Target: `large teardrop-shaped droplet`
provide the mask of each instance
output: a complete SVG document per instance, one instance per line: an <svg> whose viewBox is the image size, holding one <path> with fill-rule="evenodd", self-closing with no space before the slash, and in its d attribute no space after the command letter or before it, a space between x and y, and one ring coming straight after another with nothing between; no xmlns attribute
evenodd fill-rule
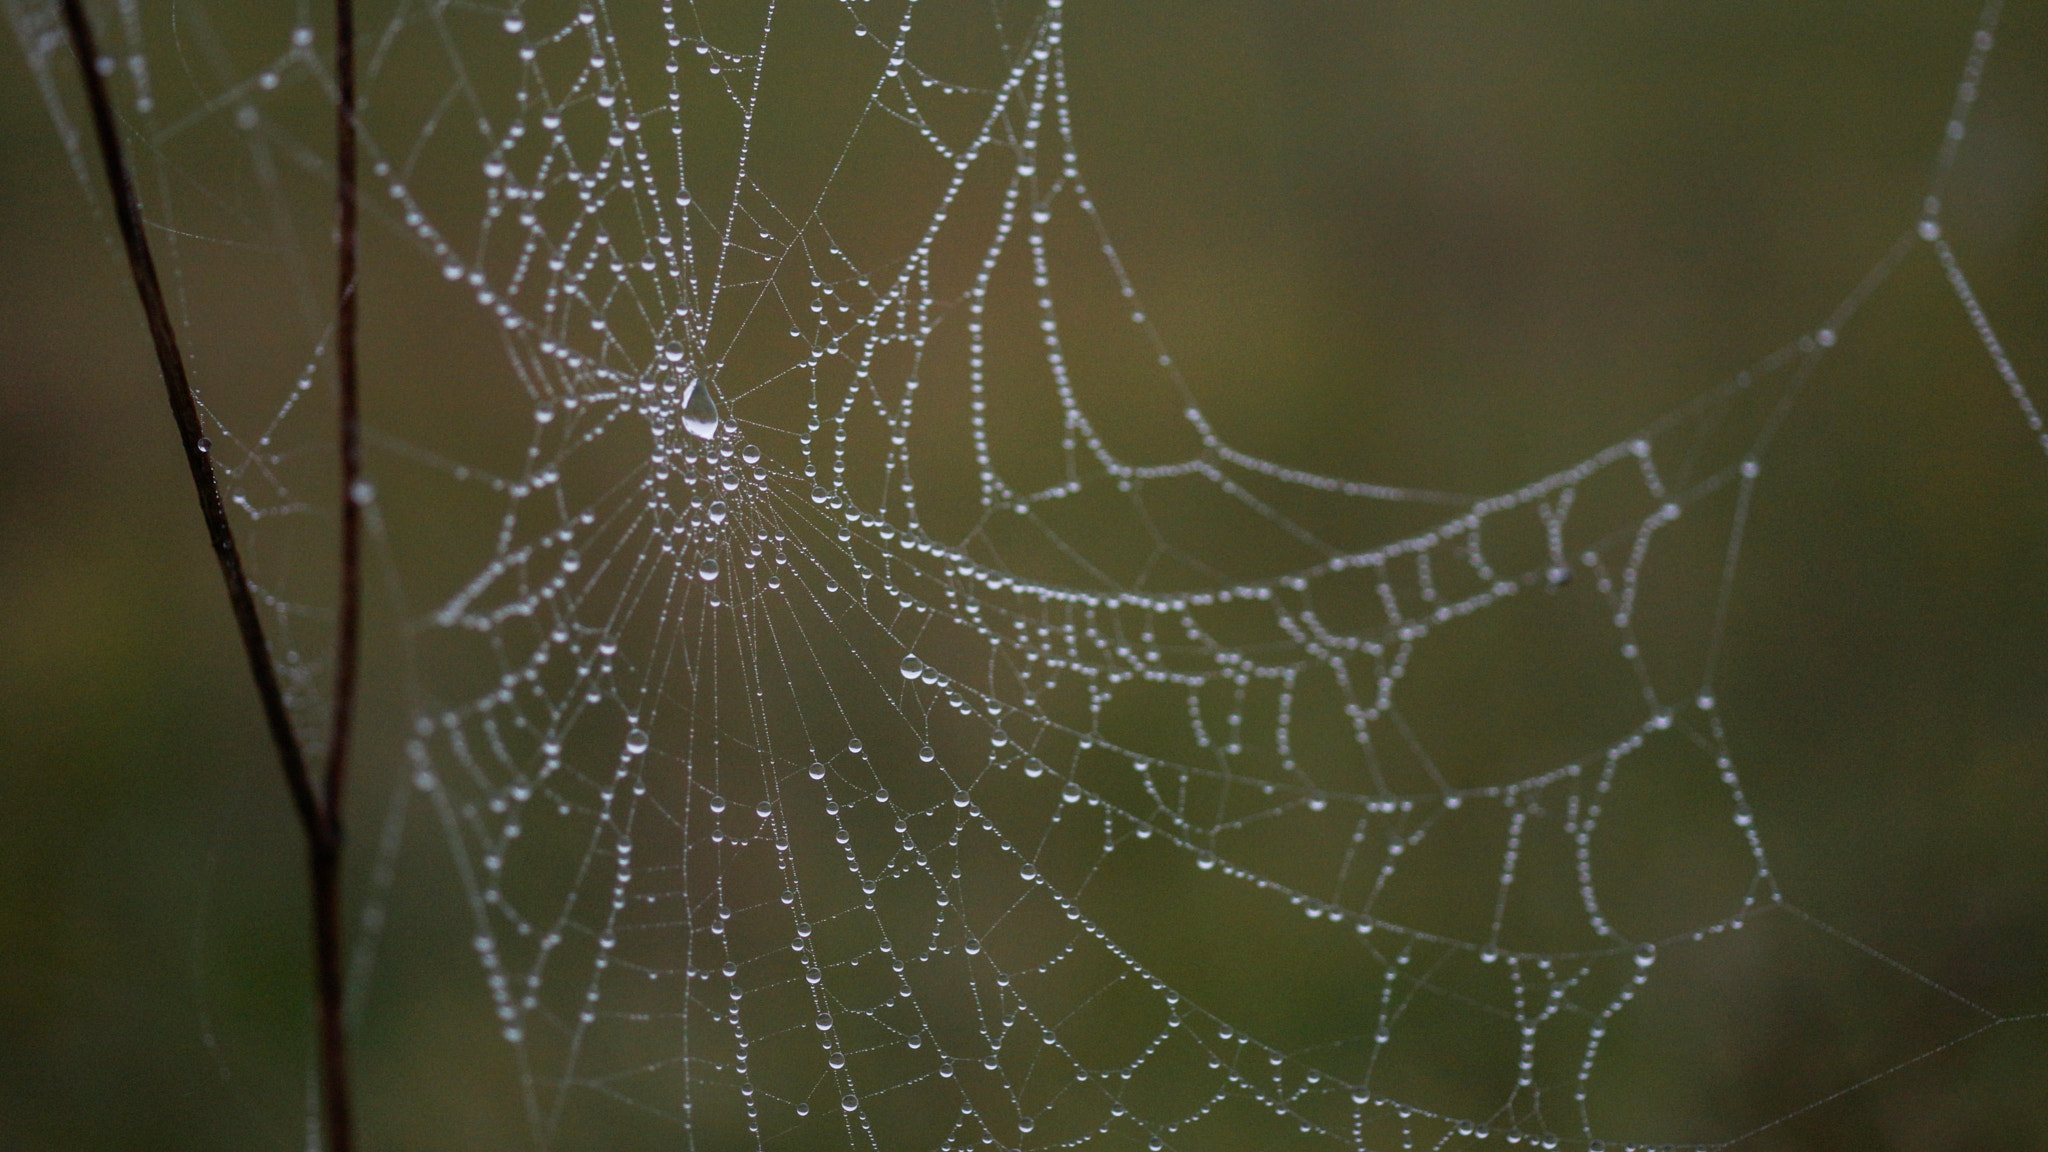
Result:
<svg viewBox="0 0 2048 1152"><path fill-rule="evenodd" d="M708 582L716 579L719 573L719 565L716 558L707 556L700 563L698 567L698 574L701 579Z"/></svg>
<svg viewBox="0 0 2048 1152"><path fill-rule="evenodd" d="M701 380L691 379L683 400L682 421L686 430L700 439L709 440L715 437L719 429L718 414L707 386Z"/></svg>

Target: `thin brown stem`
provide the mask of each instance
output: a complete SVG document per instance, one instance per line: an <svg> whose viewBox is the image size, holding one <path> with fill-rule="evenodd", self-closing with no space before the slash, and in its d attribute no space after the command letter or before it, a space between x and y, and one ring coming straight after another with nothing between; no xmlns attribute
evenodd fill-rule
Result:
<svg viewBox="0 0 2048 1152"><path fill-rule="evenodd" d="M321 1099L326 1152L353 1152L354 1144L347 1038L344 1015L343 943L340 875L341 845L338 826L326 837L309 845L313 877L313 908L319 1026Z"/></svg>
<svg viewBox="0 0 2048 1152"><path fill-rule="evenodd" d="M130 271L146 317L167 396L262 708L299 820L309 839L322 832L320 809L270 656L263 628L209 460L209 448L144 229L133 183L124 159L111 106L98 66L99 56L81 0L62 0L61 8L80 66L98 148L103 162Z"/></svg>
<svg viewBox="0 0 2048 1152"><path fill-rule="evenodd" d="M320 1029L323 1116L329 1152L352 1152L345 1037L341 1029L340 829L336 802L317 795L271 659L262 624L209 459L209 446L162 290L101 68L101 58L82 0L60 0L61 13L78 62L97 147L103 164L129 268L149 328L163 384L266 723L307 847L313 909ZM329 798L340 796L332 760L327 781Z"/></svg>
<svg viewBox="0 0 2048 1152"><path fill-rule="evenodd" d="M327 867L339 876L344 837L343 816L359 674L361 595L361 533L363 509L370 496L361 468L358 372L358 167L355 21L352 0L335 0L336 150L336 221L337 299L336 348L340 473L340 576L333 701L322 807L326 822ZM338 883L316 900L324 1079L328 1084L345 1089L347 1053L344 1034L341 907ZM351 1115L345 1091L330 1091L325 1098L330 1147L338 1152L349 1152L352 1142Z"/></svg>
<svg viewBox="0 0 2048 1152"><path fill-rule="evenodd" d="M324 799L329 822L338 829L347 772L358 676L361 591L361 526L363 506L371 496L361 472L360 427L358 389L358 203L354 17L352 0L336 0L336 201L337 305L336 350L341 487L340 593L333 709Z"/></svg>

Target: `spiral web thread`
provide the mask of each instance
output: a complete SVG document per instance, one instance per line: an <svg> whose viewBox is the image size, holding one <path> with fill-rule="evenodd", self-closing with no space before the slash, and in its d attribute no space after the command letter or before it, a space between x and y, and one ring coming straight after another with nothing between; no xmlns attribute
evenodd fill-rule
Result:
<svg viewBox="0 0 2048 1152"><path fill-rule="evenodd" d="M1713 675L1761 459L1807 377L1897 265L1929 247L2034 434L2043 422L1939 227L1940 201L1993 40L1998 4L1980 16L1922 216L1819 326L1626 440L1512 491L1474 498L1320 476L1238 451L1203 415L1141 304L1085 184L1065 74L1063 3L994 8L866 1L850 4L401 6L370 68L369 140L395 222L496 328L533 420L522 463L501 474L386 445L499 506L491 555L419 624L420 647L462 654L420 699L409 756L469 894L476 955L540 1145L558 1145L607 1108L700 1147L1294 1147L1619 1146L1591 1106L1604 1040L1667 957L1783 906L1714 698ZM1548 619L1586 663L1589 699L1547 750L1480 763L1431 751L1467 704L1429 696L1405 710L1408 674L1499 620ZM1261 928L1273 981L1337 976L1365 993L1316 1022L1270 1023L1225 997L1189 995L1142 907L1147 884L1185 885ZM1600 837L1641 776L1704 781L1682 818L1713 826L1718 876L1683 928L1644 931ZM156 124L139 16L123 9L133 112L161 143L202 119L253 132L266 94L321 75L310 31L184 122ZM222 460L252 521L306 512L270 451L325 355L314 340L303 378L260 433L221 426ZM1685 563L1712 572L1670 629L1656 624L1652 559L1688 531ZM63 126L49 13L20 3L10 10ZM303 708L318 709L319 662L292 640L293 597L272 592ZM1477 1065L1478 1096L1405 1071ZM1140 432L1124 393L1163 397Z"/></svg>

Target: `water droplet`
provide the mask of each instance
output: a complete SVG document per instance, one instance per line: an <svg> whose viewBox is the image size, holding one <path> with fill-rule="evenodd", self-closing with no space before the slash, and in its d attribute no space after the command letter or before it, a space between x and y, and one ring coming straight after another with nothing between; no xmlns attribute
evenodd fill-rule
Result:
<svg viewBox="0 0 2048 1152"><path fill-rule="evenodd" d="M744 462L750 465L758 464L762 458L762 453L759 447L749 443L743 449L741 455Z"/></svg>
<svg viewBox="0 0 2048 1152"><path fill-rule="evenodd" d="M1078 785L1070 781L1064 787L1061 794L1064 801L1068 803L1078 802L1082 797L1082 791Z"/></svg>
<svg viewBox="0 0 2048 1152"><path fill-rule="evenodd" d="M1656 959L1656 950L1654 946L1645 944L1637 953L1635 957L1636 964L1642 968L1647 968L1654 964Z"/></svg>
<svg viewBox="0 0 2048 1152"><path fill-rule="evenodd" d="M920 749L919 756L920 761L926 763L932 762L936 757L935 750L929 745L925 745Z"/></svg>
<svg viewBox="0 0 2048 1152"><path fill-rule="evenodd" d="M821 762L813 762L809 769L809 775L814 780L822 780L826 773L826 768Z"/></svg>
<svg viewBox="0 0 2048 1152"><path fill-rule="evenodd" d="M728 518L729 510L725 502L721 500L713 500L707 508L707 514L713 525L722 523Z"/></svg>
<svg viewBox="0 0 2048 1152"><path fill-rule="evenodd" d="M916 679L924 670L924 663L916 655L906 655L900 663L900 674L907 679Z"/></svg>
<svg viewBox="0 0 2048 1152"><path fill-rule="evenodd" d="M1196 861L1199 868L1203 870L1210 870L1214 868L1216 863L1216 858L1211 852L1203 851L1198 856Z"/></svg>
<svg viewBox="0 0 2048 1152"><path fill-rule="evenodd" d="M757 816L764 819L768 818L772 813L773 809L769 801L764 800L757 803L755 809Z"/></svg>
<svg viewBox="0 0 2048 1152"><path fill-rule="evenodd" d="M714 814L721 813L726 810L727 804L723 797L714 795L709 802L710 809Z"/></svg>
<svg viewBox="0 0 2048 1152"><path fill-rule="evenodd" d="M628 733L625 743L625 750L631 755L639 755L647 751L650 745L649 735L644 729L635 728Z"/></svg>
<svg viewBox="0 0 2048 1152"><path fill-rule="evenodd" d="M954 793L953 802L956 807L965 808L972 802L968 792L963 789Z"/></svg>
<svg viewBox="0 0 2048 1152"><path fill-rule="evenodd" d="M683 402L682 421L686 430L700 439L709 441L717 435L719 428L718 414L708 388L703 382L693 379L689 383Z"/></svg>
<svg viewBox="0 0 2048 1152"><path fill-rule="evenodd" d="M859 1106L858 1097L852 1094L848 1094L842 1097L841 1106L843 1110L850 1113L857 1110Z"/></svg>
<svg viewBox="0 0 2048 1152"><path fill-rule="evenodd" d="M863 744L857 737L849 740L847 747L849 753L857 755L863 751Z"/></svg>
<svg viewBox="0 0 2048 1152"><path fill-rule="evenodd" d="M833 1023L832 1016L828 1013L820 1013L816 1021L816 1026L821 1032L830 1030Z"/></svg>
<svg viewBox="0 0 2048 1152"><path fill-rule="evenodd" d="M719 574L719 565L716 558L707 556L701 562L698 568L698 574L702 580L707 581L715 580Z"/></svg>

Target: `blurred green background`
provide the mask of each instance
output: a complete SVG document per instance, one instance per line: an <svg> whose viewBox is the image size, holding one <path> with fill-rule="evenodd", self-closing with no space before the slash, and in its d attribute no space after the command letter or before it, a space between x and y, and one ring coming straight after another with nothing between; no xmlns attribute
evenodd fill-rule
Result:
<svg viewBox="0 0 2048 1152"><path fill-rule="evenodd" d="M1263 3L1071 0L1070 71L1091 188L1160 329L1213 422L1244 449L1311 470L1459 491L1505 489L1603 447L1816 324L1914 218L1976 12L1970 4ZM14 54L0 73L0 1149L287 1147L303 1145L308 1039L300 859L98 189L78 185L28 67ZM1926 250L1916 250L1823 365L1772 454L1743 561L1719 692L1774 865L1789 898L1815 917L2001 1016L2048 1010L2048 468ZM1970 1027L1891 968L1786 919L1650 1012L1679 1043L1609 1069L1643 1115L1613 1114L1647 1139L1724 1138L1817 1101ZM523 1139L456 904L433 833L416 829L361 1035L362 1105L371 1148L509 1147ZM2023 377L2048 386L2048 8L2022 1L2007 12L1943 222ZM2006 1025L1787 1120L1743 1148L2048 1149L2048 1018ZM426 382L462 354L370 293L372 422L411 426L467 416ZM358 844L374 839L399 772L393 607L386 601L364 780L354 799ZM209 315L211 387L230 388L236 352L274 334ZM320 561L303 560L296 581L319 586Z"/></svg>

